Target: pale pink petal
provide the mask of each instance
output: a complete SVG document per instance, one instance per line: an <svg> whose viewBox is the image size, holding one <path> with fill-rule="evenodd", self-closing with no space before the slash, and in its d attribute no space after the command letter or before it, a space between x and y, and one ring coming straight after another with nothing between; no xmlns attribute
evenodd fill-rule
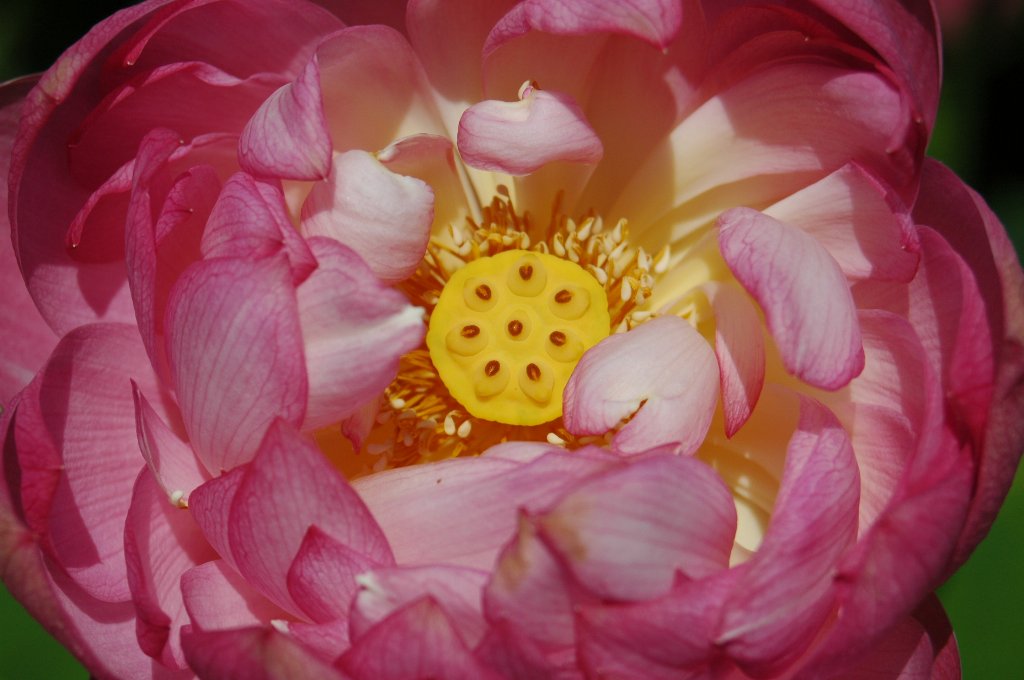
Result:
<svg viewBox="0 0 1024 680"><path fill-rule="evenodd" d="M395 283L409 276L419 264L425 251L433 218L433 191L424 181L391 172L371 154L364 151L349 151L336 156L328 180L316 184L302 207L302 231L307 236L327 236L339 241L359 254L378 278L387 283Z"/></svg>
<svg viewBox="0 0 1024 680"><path fill-rule="evenodd" d="M190 631L183 634L182 639L184 649L189 665L200 677L230 680L283 680L287 678L315 678L325 680L343 680L344 675L330 667L328 663L307 650L284 634L269 626L209 632Z"/></svg>
<svg viewBox="0 0 1024 680"><path fill-rule="evenodd" d="M733 273L759 303L765 314L767 323L787 369L798 377L815 386L830 389L841 388L864 369L864 354L853 300L846 279L833 258L814 238L799 230L751 209L736 207L718 218L720 248L723 256Z"/></svg>
<svg viewBox="0 0 1024 680"><path fill-rule="evenodd" d="M527 0L519 4L496 24L487 40L485 54L491 52L504 42L532 30L554 33L560 35L577 35L595 32L620 33L636 37L662 49L666 48L676 35L682 20L682 3L669 0L585 0L573 4L558 0Z"/></svg>
<svg viewBox="0 0 1024 680"><path fill-rule="evenodd" d="M210 631L232 629L261 624L287 616L283 611L260 594L224 560L214 560L189 569L181 575L180 584L183 600L194 630Z"/></svg>
<svg viewBox="0 0 1024 680"><path fill-rule="evenodd" d="M346 618L358 588L356 578L360 574L368 571L378 565L376 561L334 539L314 525L309 528L287 573L287 588L297 605L315 622L326 623L339 618Z"/></svg>
<svg viewBox="0 0 1024 680"><path fill-rule="evenodd" d="M704 287L715 314L715 352L718 362L726 436L730 437L738 431L751 415L763 388L765 372L765 347L762 322L756 308L744 292L732 284L712 284Z"/></svg>
<svg viewBox="0 0 1024 680"><path fill-rule="evenodd" d="M849 164L810 186L765 209L765 214L785 224L803 229L816 238L836 261L849 279L893 280L906 282L913 278L917 268L919 247L917 235L907 210L899 206L899 199L865 169L855 164Z"/></svg>
<svg viewBox="0 0 1024 680"><path fill-rule="evenodd" d="M569 431L578 435L599 435L610 431L627 418L633 417L616 435L613 444L616 450L629 454L642 452L663 445L673 445L683 454L693 453L704 440L717 402L718 370L714 353L705 339L688 323L677 317L667 316L651 320L626 333L613 335L586 352L575 369L564 391L564 422Z"/></svg>
<svg viewBox="0 0 1024 680"><path fill-rule="evenodd" d="M230 509L247 468L240 465L225 474L214 478L195 488L189 497L189 511L202 530L207 540L224 560L234 567L235 561L229 543L228 533Z"/></svg>
<svg viewBox="0 0 1024 680"><path fill-rule="evenodd" d="M377 563L391 563L393 559L387 540L359 497L312 443L308 442L283 421L277 420L270 428L255 458L246 471L232 502L228 533L231 551L239 570L250 583L279 605L292 612L300 611L288 590L288 571L310 526L315 524L332 538Z"/></svg>
<svg viewBox="0 0 1024 680"><path fill-rule="evenodd" d="M304 417L307 389L297 308L288 261L280 255L254 261L219 259L193 265L179 280L169 298L166 324L169 358L185 425L191 443L209 472L216 474L252 459L267 427L276 416L298 425Z"/></svg>
<svg viewBox="0 0 1024 680"><path fill-rule="evenodd" d="M358 577L359 590L351 612L352 637L359 637L374 625L402 607L429 595L448 616L451 624L469 646L475 646L483 636L486 626L481 611L481 593L488 576L487 572L473 569L444 566L426 566L422 567L396 567L375 569Z"/></svg>
<svg viewBox="0 0 1024 680"><path fill-rule="evenodd" d="M7 210L0 210L0 290L4 291L4 303L0 308L0 326L5 330L0 337L0 404L5 404L28 383L46 360L58 339L40 315L26 289L17 260L12 249L10 227ZM8 186L6 181L11 159L10 154L24 97L36 81L35 77L10 82L0 88L0 179L0 206L7 206Z"/></svg>
<svg viewBox="0 0 1024 680"><path fill-rule="evenodd" d="M452 625L449 618L433 598L427 597L401 608L362 635L338 662L338 666L355 680L399 680L407 678L444 678L448 680L494 680L497 676L477 662Z"/></svg>
<svg viewBox="0 0 1024 680"><path fill-rule="evenodd" d="M425 134L417 134L397 140L377 153L377 159L389 170L396 174L422 179L434 193L432 234L441 234L451 225L461 223L466 213L467 199L456 166L453 142L445 136Z"/></svg>
<svg viewBox="0 0 1024 680"><path fill-rule="evenodd" d="M833 414L816 402L801 399L799 427L791 439L786 456L785 469L769 525L761 546L747 564L748 568L728 597L716 642L748 673L768 675L786 667L804 652L833 613L838 593L833 580L840 556L849 548L856 535L859 483L857 466L850 441Z"/></svg>
<svg viewBox="0 0 1024 680"><path fill-rule="evenodd" d="M404 295L381 284L357 254L332 239L314 237L308 244L319 265L297 291L299 318L303 336L306 371L309 378L309 394L304 429L317 429L349 417L380 395L397 374L399 357L420 345L425 332L422 310L409 304Z"/></svg>
<svg viewBox="0 0 1024 680"><path fill-rule="evenodd" d="M499 550L516 529L519 508L543 509L583 478L615 463L577 451L549 453L525 464L497 457L455 460L392 470L357 479L353 484L390 541L397 562L404 565L442 563L488 569L492 567Z"/></svg>
<svg viewBox="0 0 1024 680"><path fill-rule="evenodd" d="M694 579L704 578L728 566L736 529L736 510L731 494L711 467L692 458L663 454L641 460L621 469L613 470L584 483L536 521L543 536L583 586L602 599L638 601L666 595L678 575Z"/></svg>
<svg viewBox="0 0 1024 680"><path fill-rule="evenodd" d="M155 411L134 381L132 385L136 419L136 429L139 447L146 462L156 481L168 499L173 503L187 505L191 491L208 480L208 475L202 467L192 448L175 433Z"/></svg>
<svg viewBox="0 0 1024 680"><path fill-rule="evenodd" d="M515 102L488 100L475 104L464 113L459 123L458 148L463 160L474 168L517 175L527 175L554 161L596 165L603 157L603 146L574 100L563 93L540 90L528 85L520 94L520 100Z"/></svg>
<svg viewBox="0 0 1024 680"><path fill-rule="evenodd" d="M217 557L187 512L169 502L150 471L144 468L137 479L125 524L124 540L128 582L137 614L137 635L140 646L145 653L171 668L182 669L186 667L180 644L180 628L189 623L179 584L181 576L186 570Z"/></svg>
<svg viewBox="0 0 1024 680"><path fill-rule="evenodd" d="M239 163L243 169L254 175L313 181L325 178L330 170L332 146L323 109L318 62L314 56L295 81L280 88L264 101L243 130L239 142Z"/></svg>

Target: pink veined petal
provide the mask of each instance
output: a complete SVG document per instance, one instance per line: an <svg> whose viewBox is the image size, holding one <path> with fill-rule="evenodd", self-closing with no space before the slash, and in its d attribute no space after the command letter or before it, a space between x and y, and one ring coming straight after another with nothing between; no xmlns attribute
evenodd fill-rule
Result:
<svg viewBox="0 0 1024 680"><path fill-rule="evenodd" d="M137 615L137 635L140 647L147 654L170 668L185 669L185 660L180 645L180 628L188 623L179 583L183 571L217 557L187 512L169 502L149 470L144 468L136 481L125 525L124 539L128 581Z"/></svg>
<svg viewBox="0 0 1024 680"><path fill-rule="evenodd" d="M859 484L857 465L849 439L834 415L818 403L802 397L799 424L788 446L783 477L770 522L761 546L747 564L748 570L733 588L726 603L716 641L745 672L768 675L788 666L808 648L836 606L837 590L833 580L839 559L856 537Z"/></svg>
<svg viewBox="0 0 1024 680"><path fill-rule="evenodd" d="M211 631L235 629L256 625L263 625L273 620L286 618L287 614L260 594L222 558L201 564L181 574L180 584L183 601L194 631Z"/></svg>
<svg viewBox="0 0 1024 680"><path fill-rule="evenodd" d="M140 449L156 482L171 503L186 506L192 490L206 481L208 477L191 447L174 432L153 409L134 380L132 384L136 419L136 430Z"/></svg>
<svg viewBox="0 0 1024 680"><path fill-rule="evenodd" d="M345 676L286 635L269 626L209 632L193 631L185 632L181 638L189 665L200 677L215 678L226 680L284 680L288 678L316 678L326 680L344 680Z"/></svg>
<svg viewBox="0 0 1024 680"><path fill-rule="evenodd" d="M208 471L214 475L252 459L266 429L276 416L299 425L304 416L308 388L302 352L302 340L289 265L283 254L255 261L223 259L205 261L192 266L177 282L168 302L166 326L168 354L185 425L191 443Z"/></svg>
<svg viewBox="0 0 1024 680"><path fill-rule="evenodd" d="M283 86L267 98L246 125L239 140L239 163L244 170L255 175L313 181L325 178L330 170L332 145L323 109L318 62L315 55L294 81Z"/></svg>
<svg viewBox="0 0 1024 680"><path fill-rule="evenodd" d="M764 384L765 368L765 347L762 322L755 306L740 288L730 283L722 284L711 283L703 286L715 313L715 352L718 362L726 436L730 437L738 431L750 416L756 405Z"/></svg>
<svg viewBox="0 0 1024 680"><path fill-rule="evenodd" d="M702 443L708 430L718 397L718 368L713 350L699 333L687 322L677 317L666 316L654 319L626 333L610 336L585 353L573 373L564 391L564 422L568 430L575 434L603 435L631 416L631 420L616 433L613 443L615 450L628 454L640 453L662 445L673 445L680 453L691 454Z"/></svg>
<svg viewBox="0 0 1024 680"><path fill-rule="evenodd" d="M0 290L4 291L5 300L0 310L0 326L5 330L0 337L0 404L5 404L29 382L48 357L58 339L40 315L27 291L13 250L7 210L3 208L0 212ZM22 109L24 97L36 82L36 78L26 78L0 86L0 184L0 205L7 207L8 190L7 179L18 118Z"/></svg>
<svg viewBox="0 0 1024 680"><path fill-rule="evenodd" d="M378 565L377 561L334 539L314 525L309 528L287 573L287 589L298 606L315 622L325 623L338 619L346 619L358 588L356 577Z"/></svg>
<svg viewBox="0 0 1024 680"><path fill-rule="evenodd" d="M245 465L234 468L226 473L214 478L195 488L189 497L189 511L204 533L207 540L228 564L235 565L235 560L230 547L228 535L230 508L247 469Z"/></svg>
<svg viewBox="0 0 1024 680"><path fill-rule="evenodd" d="M538 530L581 585L601 599L633 601L645 600L667 594L678 575L694 579L705 578L728 566L736 530L736 510L731 494L711 468L696 459L661 453L638 461L585 482L565 496L553 509L537 517Z"/></svg>
<svg viewBox="0 0 1024 680"><path fill-rule="evenodd" d="M803 229L816 238L828 251L849 279L910 281L917 270L919 245L916 231L907 211L898 205L899 199L866 170L855 164L848 164L816 183L766 208L765 214L785 224Z"/></svg>
<svg viewBox="0 0 1024 680"><path fill-rule="evenodd" d="M682 22L682 3L669 0L585 0L575 3L568 3L563 0L527 0L518 4L495 25L487 39L484 51L485 56L503 43L533 29L563 35L578 35L596 32L620 33L633 36L664 50L675 37Z"/></svg>
<svg viewBox="0 0 1024 680"><path fill-rule="evenodd" d="M315 524L329 536L375 563L391 564L394 559L385 536L357 494L314 446L283 421L277 420L270 428L255 458L246 471L232 501L227 534L232 555L240 573L270 599L290 612L301 612L288 589L288 572L310 526Z"/></svg>
<svg viewBox="0 0 1024 680"><path fill-rule="evenodd" d="M418 567L387 567L375 569L358 577L359 590L352 607L351 618L352 636L357 639L374 625L405 605L429 595L448 616L451 624L468 646L475 647L483 636L487 627L481 612L481 593L488 576L487 571L447 566L422 566Z"/></svg>
<svg viewBox="0 0 1024 680"><path fill-rule="evenodd" d="M307 236L325 236L333 238L358 253L377 277L386 283L395 283L409 276L419 264L425 251L433 218L434 193L423 180L392 173L369 152L354 150L337 155L327 180L314 186L302 208L302 231Z"/></svg>
<svg viewBox="0 0 1024 680"><path fill-rule="evenodd" d="M559 658L552 659L528 639L514 631L508 624L500 623L491 626L487 635L474 652L475 656L506 680L553 680L558 677L561 671L570 671L575 662L566 658L564 654Z"/></svg>
<svg viewBox="0 0 1024 680"><path fill-rule="evenodd" d="M355 680L400 680L406 678L444 678L448 680L496 680L497 676L475 659L452 625L441 606L432 597L425 597L401 608L363 634L339 660L338 666Z"/></svg>
<svg viewBox="0 0 1024 680"><path fill-rule="evenodd" d="M811 385L828 389L839 389L864 370L864 354L852 296L845 278L834 259L814 238L797 229L751 209L735 208L721 215L718 220L720 246L723 257L736 277L758 301L765 314L767 323L787 369Z"/></svg>
<svg viewBox="0 0 1024 680"><path fill-rule="evenodd" d="M596 165L603 157L603 146L575 101L566 94L541 90L529 85L520 94L520 100L515 102L488 100L473 105L464 113L459 123L458 148L463 160L473 168L517 175L527 175L554 161Z"/></svg>
<svg viewBox="0 0 1024 680"><path fill-rule="evenodd" d="M425 333L422 309L410 305L402 294L381 284L357 254L331 239L314 237L308 243L319 265L297 291L299 316L304 344L304 353L309 384L309 397L303 428L309 430L320 428L348 417L379 396L397 374L399 358L419 345Z"/></svg>

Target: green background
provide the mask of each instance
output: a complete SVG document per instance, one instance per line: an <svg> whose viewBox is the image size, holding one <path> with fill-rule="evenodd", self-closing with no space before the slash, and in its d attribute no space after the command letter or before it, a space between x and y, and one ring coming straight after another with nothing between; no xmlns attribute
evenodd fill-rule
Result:
<svg viewBox="0 0 1024 680"><path fill-rule="evenodd" d="M984 195L1007 227L1020 253L1024 239L1024 117L1008 100L1024 87L1024 12L999 10L1015 3L977 2L978 12L947 38L943 98L930 154L944 161ZM951 617L961 651L965 680L998 680L1024 677L1024 538L1024 474L1018 473L1013 489L991 533L970 560L938 593ZM98 2L14 2L4 0L0 2L0 82L21 74L42 70L93 24L124 3ZM53 680L88 677L87 672L0 587L0 680Z"/></svg>

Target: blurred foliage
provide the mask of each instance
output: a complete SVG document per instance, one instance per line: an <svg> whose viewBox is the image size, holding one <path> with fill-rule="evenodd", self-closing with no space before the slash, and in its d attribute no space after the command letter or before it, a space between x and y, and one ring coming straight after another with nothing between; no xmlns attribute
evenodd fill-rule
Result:
<svg viewBox="0 0 1024 680"><path fill-rule="evenodd" d="M974 14L958 27L946 42L944 88L937 124L929 153L952 167L987 199L1008 229L1020 253L1024 240L1024 125L1018 109L1012 103L1024 81L1024 12L1011 10L1021 4L979 0ZM950 615L961 650L965 680L1020 677L1024 662L1024 623L1020 614L1024 609L1024 474L1020 474L990 535L964 567L939 592ZM63 0L40 3L6 0L0 4L0 81L44 69L93 24L127 3ZM5 590L0 588L0 680L45 680L88 677L80 665L33 620Z"/></svg>

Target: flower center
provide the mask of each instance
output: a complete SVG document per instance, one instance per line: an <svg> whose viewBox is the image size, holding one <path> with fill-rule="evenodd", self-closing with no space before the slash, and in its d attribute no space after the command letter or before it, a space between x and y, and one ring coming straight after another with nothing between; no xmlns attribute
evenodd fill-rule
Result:
<svg viewBox="0 0 1024 680"><path fill-rule="evenodd" d="M595 277L571 261L548 254L517 249L474 260L453 274L443 289L430 319L426 341L431 359L448 391L473 417L513 425L535 426L562 416L562 392L581 354L611 332L607 295Z"/></svg>

